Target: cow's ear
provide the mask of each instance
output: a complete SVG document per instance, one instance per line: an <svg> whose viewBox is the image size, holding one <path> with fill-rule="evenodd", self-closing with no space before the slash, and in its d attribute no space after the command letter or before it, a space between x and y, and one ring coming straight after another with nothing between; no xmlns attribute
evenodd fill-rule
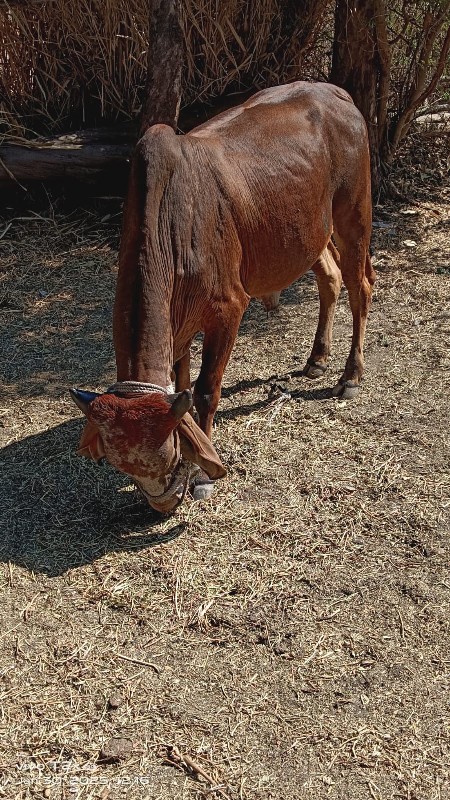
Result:
<svg viewBox="0 0 450 800"><path fill-rule="evenodd" d="M84 428L77 453L79 455L91 458L96 461L98 461L105 457L105 453L100 433L96 424L88 420Z"/></svg>
<svg viewBox="0 0 450 800"><path fill-rule="evenodd" d="M205 434L199 427L194 420L191 415L188 414L182 418L177 430L180 436L180 445L182 454L185 459L200 466L211 479L223 478L226 474L226 470L212 444Z"/></svg>
<svg viewBox="0 0 450 800"><path fill-rule="evenodd" d="M84 391L77 389L70 389L69 391L72 399L82 412L86 415L90 404L95 399L100 396L98 393Z"/></svg>

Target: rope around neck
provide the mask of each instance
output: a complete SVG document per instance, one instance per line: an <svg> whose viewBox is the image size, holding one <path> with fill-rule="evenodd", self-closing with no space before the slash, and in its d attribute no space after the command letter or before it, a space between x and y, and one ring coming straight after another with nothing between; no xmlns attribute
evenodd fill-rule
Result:
<svg viewBox="0 0 450 800"><path fill-rule="evenodd" d="M117 382L107 389L107 393L116 394L136 394L157 393L161 393L166 395L173 392L173 388L172 385L166 388L155 384L136 381L122 381Z"/></svg>

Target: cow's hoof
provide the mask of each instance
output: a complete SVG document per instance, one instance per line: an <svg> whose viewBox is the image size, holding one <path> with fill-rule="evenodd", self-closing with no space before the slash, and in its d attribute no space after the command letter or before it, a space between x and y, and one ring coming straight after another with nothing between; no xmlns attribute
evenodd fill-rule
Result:
<svg viewBox="0 0 450 800"><path fill-rule="evenodd" d="M343 382L339 381L337 385L332 389L332 396L337 397L341 399L354 399L358 395L359 391L359 385L353 381L347 381Z"/></svg>
<svg viewBox="0 0 450 800"><path fill-rule="evenodd" d="M204 479L200 478L199 482L196 482L192 490L192 496L195 501L206 500L210 498L214 490L214 481Z"/></svg>
<svg viewBox="0 0 450 800"><path fill-rule="evenodd" d="M308 361L303 371L304 376L310 379L315 379L319 378L323 376L327 369L327 364L315 363L311 361Z"/></svg>

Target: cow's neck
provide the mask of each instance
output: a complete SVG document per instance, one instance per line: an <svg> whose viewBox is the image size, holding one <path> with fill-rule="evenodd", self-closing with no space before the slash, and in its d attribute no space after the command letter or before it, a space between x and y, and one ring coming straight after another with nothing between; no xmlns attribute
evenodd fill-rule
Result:
<svg viewBox="0 0 450 800"><path fill-rule="evenodd" d="M173 350L170 324L158 306L158 299L150 297L145 298L139 305L139 312L137 316L125 317L122 334L116 340L117 379L120 381L129 380L156 384L166 388L171 385L172 357Z"/></svg>
<svg viewBox="0 0 450 800"><path fill-rule="evenodd" d="M140 237L140 246L128 247L129 235L124 230L122 238L114 313L114 341L117 369L117 377L119 381L129 380L154 383L164 387L170 387L173 362L173 339L170 310L172 272L159 263L150 249L148 236Z"/></svg>
<svg viewBox="0 0 450 800"><path fill-rule="evenodd" d="M168 183L179 154L179 143L173 131L165 126L154 126L138 144L131 164L130 181L124 211L119 259L119 270L114 311L114 338L118 380L131 380L154 383L166 387L170 385L173 362L173 336L171 320L171 302L174 286L174 268L169 221L171 210L168 193Z"/></svg>

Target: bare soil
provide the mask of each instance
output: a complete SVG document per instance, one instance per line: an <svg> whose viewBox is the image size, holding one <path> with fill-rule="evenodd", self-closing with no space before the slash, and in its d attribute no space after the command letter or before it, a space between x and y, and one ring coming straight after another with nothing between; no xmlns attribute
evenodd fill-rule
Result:
<svg viewBox="0 0 450 800"><path fill-rule="evenodd" d="M375 207L374 262L378 277L367 334L366 377L359 399L344 403L329 396L348 354L351 323L345 290L338 308L332 364L324 378L312 384L300 374L312 343L317 317L317 289L310 274L283 293L280 311L269 318L256 301L246 314L227 373L214 440L230 472L209 502L193 503L189 498L173 518L163 519L147 509L124 477L75 456L83 421L66 393L70 385L102 390L115 379L111 327L119 219L30 213L5 219L0 227L0 317L2 336L0 531L0 796L7 798L197 799L262 800L446 800L449 796L449 457L450 329L449 188L425 177L413 200ZM197 365L202 343L194 345Z"/></svg>

